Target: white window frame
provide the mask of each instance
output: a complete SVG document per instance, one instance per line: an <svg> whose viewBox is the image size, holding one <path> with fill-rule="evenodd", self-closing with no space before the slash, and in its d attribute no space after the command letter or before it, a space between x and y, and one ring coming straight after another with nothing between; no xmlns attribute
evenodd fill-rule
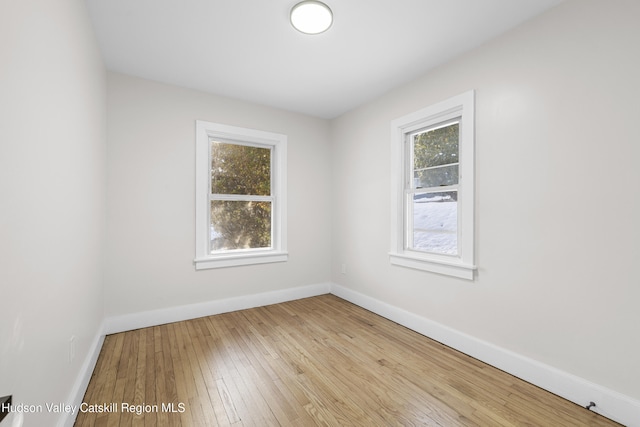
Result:
<svg viewBox="0 0 640 427"><path fill-rule="evenodd" d="M391 264L452 276L469 280L473 280L476 267L474 263L474 194L475 190L474 175L474 115L474 91L469 91L394 120L391 123L391 247L389 255ZM460 117L459 165L458 200L458 255L449 255L411 250L408 246L408 235L412 220L408 214L410 179L408 172L411 167L409 163L411 155L408 149L409 137L417 131L455 118Z"/></svg>
<svg viewBox="0 0 640 427"><path fill-rule="evenodd" d="M286 191L287 167L287 135L197 120L196 125L196 197L195 210L196 232L195 241L196 245L194 262L196 270L278 262L284 262L288 260L287 245L287 196ZM210 143L212 139L224 142L268 148L272 149L271 177L272 193L270 197L272 204L272 247L268 248L223 251L210 253L210 203L212 199L211 188L211 154Z"/></svg>

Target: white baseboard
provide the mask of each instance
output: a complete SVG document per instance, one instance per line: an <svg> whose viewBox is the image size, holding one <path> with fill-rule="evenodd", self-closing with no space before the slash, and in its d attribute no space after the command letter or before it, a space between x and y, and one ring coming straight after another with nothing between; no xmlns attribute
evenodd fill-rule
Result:
<svg viewBox="0 0 640 427"><path fill-rule="evenodd" d="M424 335L486 363L584 407L592 401L598 404L592 410L610 419L631 427L640 427L640 401L545 364L523 356L404 310L337 284L331 284L331 293L339 297Z"/></svg>
<svg viewBox="0 0 640 427"><path fill-rule="evenodd" d="M106 335L125 331L223 313L273 304L321 295L329 293L331 283L322 283L232 298L150 311L125 315L108 317L103 322L93 342L66 403L78 407L82 402ZM73 427L77 414L63 413L57 424L58 427Z"/></svg>
<svg viewBox="0 0 640 427"><path fill-rule="evenodd" d="M562 397L584 407L591 401L598 403L593 411L629 427L640 427L640 401L563 371L473 337L438 323L339 285L330 283L323 283L270 292L144 312L106 318L92 344L67 402L73 405L80 405L92 374L106 334L114 333L184 320L273 304L330 293L402 325ZM72 427L77 414L63 414L57 425L61 427Z"/></svg>
<svg viewBox="0 0 640 427"><path fill-rule="evenodd" d="M104 330L105 326L104 320L99 328L95 337L90 347L86 357L81 367L68 399L66 402L67 404L79 407L83 399L96 364L105 338ZM63 412L61 418L58 420L57 427L73 427L78 412L74 414Z"/></svg>
<svg viewBox="0 0 640 427"><path fill-rule="evenodd" d="M310 285L244 296L211 301L143 312L109 317L106 320L105 334L109 334L164 324L212 315L295 300L329 293L331 284L326 282L320 284Z"/></svg>

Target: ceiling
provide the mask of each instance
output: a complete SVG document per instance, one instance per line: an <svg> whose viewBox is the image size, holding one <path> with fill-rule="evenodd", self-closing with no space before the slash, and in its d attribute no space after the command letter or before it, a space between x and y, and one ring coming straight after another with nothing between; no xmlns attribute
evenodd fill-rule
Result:
<svg viewBox="0 0 640 427"><path fill-rule="evenodd" d="M107 68L114 71L324 118L333 118L362 104L489 40L563 1L559 0L324 0L334 12L334 23L327 32L317 35L305 35L293 29L289 22L289 12L298 0L86 0L97 37Z"/></svg>

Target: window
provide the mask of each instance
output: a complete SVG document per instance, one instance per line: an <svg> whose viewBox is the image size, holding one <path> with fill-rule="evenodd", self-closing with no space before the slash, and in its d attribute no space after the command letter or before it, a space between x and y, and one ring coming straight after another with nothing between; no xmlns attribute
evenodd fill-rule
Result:
<svg viewBox="0 0 640 427"><path fill-rule="evenodd" d="M474 263L474 93L471 91L392 121L392 207L391 212L392 226L390 260L392 264L425 270L467 279L473 279Z"/></svg>
<svg viewBox="0 0 640 427"><path fill-rule="evenodd" d="M196 269L202 269L286 261L286 135L224 125L202 121L196 121L196 254L195 263Z"/></svg>

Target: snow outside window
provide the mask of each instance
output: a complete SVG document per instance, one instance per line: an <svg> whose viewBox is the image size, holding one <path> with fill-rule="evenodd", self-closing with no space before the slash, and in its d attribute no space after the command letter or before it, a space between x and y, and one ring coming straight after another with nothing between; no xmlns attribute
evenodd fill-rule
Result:
<svg viewBox="0 0 640 427"><path fill-rule="evenodd" d="M392 224L390 260L392 264L473 280L474 217L474 92L466 93L392 121Z"/></svg>
<svg viewBox="0 0 640 427"><path fill-rule="evenodd" d="M286 136L277 134L201 121L196 121L196 269L201 269L286 261Z"/></svg>

